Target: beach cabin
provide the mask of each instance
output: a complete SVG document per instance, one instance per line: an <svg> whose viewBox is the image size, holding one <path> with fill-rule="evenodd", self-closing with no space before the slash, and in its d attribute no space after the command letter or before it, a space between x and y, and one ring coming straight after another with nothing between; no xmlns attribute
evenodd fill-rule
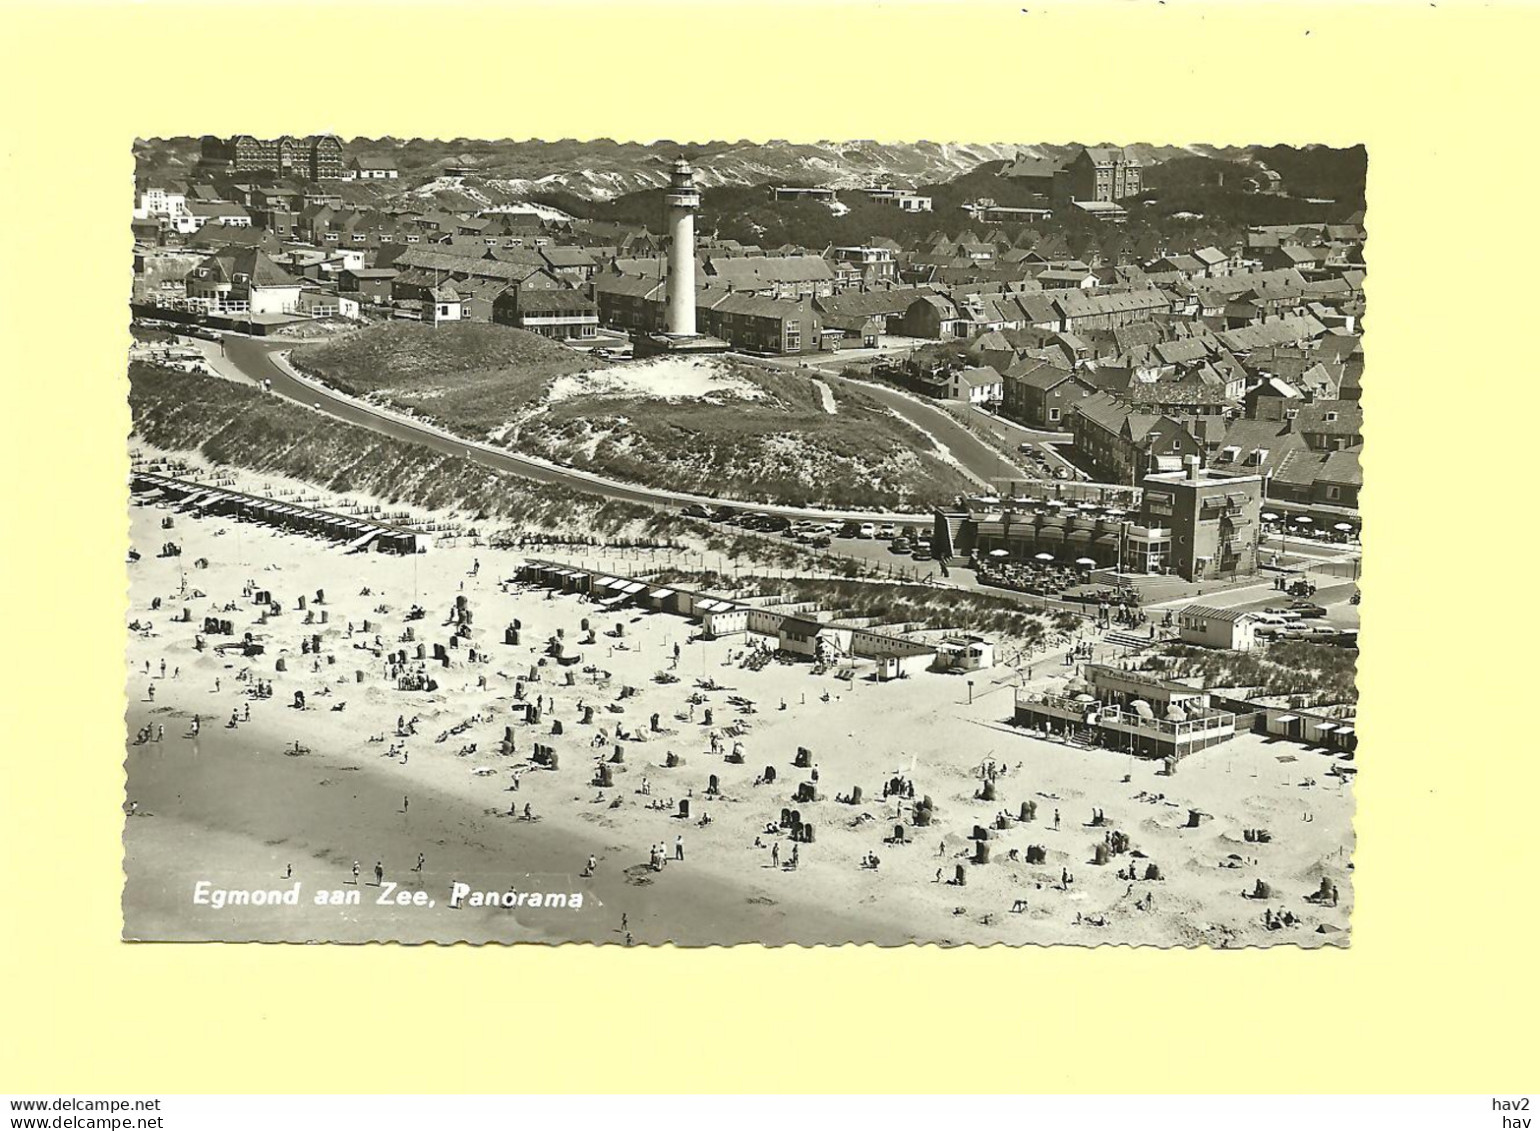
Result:
<svg viewBox="0 0 1540 1131"><path fill-rule="evenodd" d="M1259 622L1258 614L1234 609L1224 609L1200 605L1190 605L1181 610L1178 617L1181 642L1207 647L1241 651L1251 650L1256 644L1255 630Z"/></svg>
<svg viewBox="0 0 1540 1131"><path fill-rule="evenodd" d="M747 632L749 612L748 608L723 600L708 600L697 603L696 613L700 619L704 635L711 639Z"/></svg>
<svg viewBox="0 0 1540 1131"><path fill-rule="evenodd" d="M781 651L809 657L833 655L846 655L850 653L854 630L823 624L819 622L798 617L788 617L781 624L777 632L778 647Z"/></svg>
<svg viewBox="0 0 1540 1131"><path fill-rule="evenodd" d="M993 643L982 637L971 635L957 635L943 638L937 645L933 667L937 671L960 672L972 672L992 667L995 662Z"/></svg>

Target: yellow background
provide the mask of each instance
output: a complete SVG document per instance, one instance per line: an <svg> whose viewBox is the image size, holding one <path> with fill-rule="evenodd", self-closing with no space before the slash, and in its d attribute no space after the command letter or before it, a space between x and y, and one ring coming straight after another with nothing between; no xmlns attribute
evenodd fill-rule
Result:
<svg viewBox="0 0 1540 1131"><path fill-rule="evenodd" d="M0 1092L663 1090L1495 1091L1533 1084L1536 766L1528 643L1534 639L1535 283L1535 13L1446 4L1361 8L1126 2L1070 6L1021 2L938 6L452 7L425 4L136 6L4 11L1 348L5 418L4 625L0 649L0 931L4 935ZM133 137L235 132L482 136L1356 143L1369 146L1368 524L1355 931L1346 953L907 948L673 950L123 945L119 937L128 288Z"/></svg>

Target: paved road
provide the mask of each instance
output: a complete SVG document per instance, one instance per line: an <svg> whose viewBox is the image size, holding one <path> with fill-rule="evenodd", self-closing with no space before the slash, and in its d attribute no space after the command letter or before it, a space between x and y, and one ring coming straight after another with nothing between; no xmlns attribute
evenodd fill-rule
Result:
<svg viewBox="0 0 1540 1131"><path fill-rule="evenodd" d="M864 393L893 411L900 417L936 439L968 474L983 486L999 479L1028 479L1024 469L1011 462L995 447L976 435L945 410L926 403L913 395L883 384L858 380L845 376L837 368L809 363L804 370L802 362L789 359L753 358L758 363L816 374L834 386L837 395L841 387Z"/></svg>
<svg viewBox="0 0 1540 1131"><path fill-rule="evenodd" d="M721 502L760 512L818 520L892 522L929 522L929 517L877 511L825 510L766 504L746 504L627 484L572 469L554 466L494 447L453 437L431 426L392 413L381 411L297 377L273 354L293 348L294 342L264 341L232 333L224 337L224 354L218 365L234 369L259 385L270 380L272 392L347 422L378 432L541 482L561 484L612 499L675 508L695 503L710 505Z"/></svg>

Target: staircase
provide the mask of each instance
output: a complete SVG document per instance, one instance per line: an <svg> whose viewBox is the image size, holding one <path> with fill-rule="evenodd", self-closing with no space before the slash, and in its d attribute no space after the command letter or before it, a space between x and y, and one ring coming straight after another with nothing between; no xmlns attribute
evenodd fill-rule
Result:
<svg viewBox="0 0 1540 1131"><path fill-rule="evenodd" d="M1158 641L1150 638L1147 633L1139 634L1121 630L1110 630L1103 637L1103 643L1132 650L1136 650L1145 648Z"/></svg>

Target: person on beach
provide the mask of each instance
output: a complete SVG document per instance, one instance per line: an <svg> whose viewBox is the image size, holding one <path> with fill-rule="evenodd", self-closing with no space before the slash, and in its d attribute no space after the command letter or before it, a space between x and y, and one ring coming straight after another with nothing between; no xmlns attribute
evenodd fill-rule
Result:
<svg viewBox="0 0 1540 1131"><path fill-rule="evenodd" d="M1054 827L1055 831L1059 831L1061 821L1059 809L1055 809L1054 816Z"/></svg>
<svg viewBox="0 0 1540 1131"><path fill-rule="evenodd" d="M420 852L418 856L414 871L420 874L423 870L425 865L425 855Z"/></svg>
<svg viewBox="0 0 1540 1131"><path fill-rule="evenodd" d="M403 798L403 803L402 810L404 814L409 808L409 797L404 795Z"/></svg>
<svg viewBox="0 0 1540 1131"><path fill-rule="evenodd" d="M772 867L779 867L780 862L779 843L778 841L772 844Z"/></svg>
<svg viewBox="0 0 1540 1131"><path fill-rule="evenodd" d="M682 836L676 836L675 850L674 857L676 861L684 861L684 850L682 842Z"/></svg>
<svg viewBox="0 0 1540 1131"><path fill-rule="evenodd" d="M374 872L376 879L376 886L382 886L383 880L383 870L382 861L377 861L374 867Z"/></svg>
<svg viewBox="0 0 1540 1131"><path fill-rule="evenodd" d="M155 698L155 685L152 683L148 685L147 696L149 701L153 702Z"/></svg>
<svg viewBox="0 0 1540 1131"><path fill-rule="evenodd" d="M359 883L360 867L359 862L355 860L352 866L352 882L355 886Z"/></svg>

